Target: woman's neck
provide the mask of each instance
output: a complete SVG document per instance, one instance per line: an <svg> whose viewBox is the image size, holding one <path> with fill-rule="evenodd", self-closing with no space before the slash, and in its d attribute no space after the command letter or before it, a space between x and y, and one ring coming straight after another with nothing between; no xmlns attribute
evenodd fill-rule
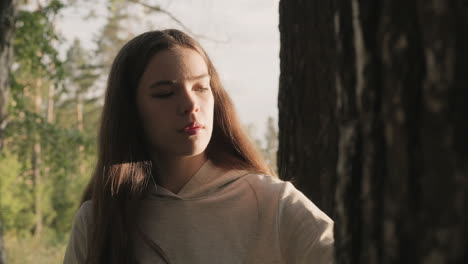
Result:
<svg viewBox="0 0 468 264"><path fill-rule="evenodd" d="M205 163L207 159L205 152L194 156L186 157L173 157L161 159L155 155L152 155L153 161L155 161L157 165L157 171L154 172L153 176L157 175L157 180L159 185L175 194L177 194L183 187L191 178L201 167Z"/></svg>

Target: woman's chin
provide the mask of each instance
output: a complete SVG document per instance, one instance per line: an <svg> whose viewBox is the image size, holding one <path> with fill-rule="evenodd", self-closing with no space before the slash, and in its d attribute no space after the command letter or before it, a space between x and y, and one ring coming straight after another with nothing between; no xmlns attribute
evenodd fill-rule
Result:
<svg viewBox="0 0 468 264"><path fill-rule="evenodd" d="M196 156L202 154L206 149L207 144L188 144L184 146L180 146L179 148L175 148L170 151L174 156L182 156L187 157Z"/></svg>

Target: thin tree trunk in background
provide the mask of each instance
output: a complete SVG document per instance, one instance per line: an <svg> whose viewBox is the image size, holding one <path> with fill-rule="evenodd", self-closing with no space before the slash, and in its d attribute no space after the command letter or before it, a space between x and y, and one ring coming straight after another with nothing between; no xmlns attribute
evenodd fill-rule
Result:
<svg viewBox="0 0 468 264"><path fill-rule="evenodd" d="M54 102L55 90L55 85L56 84L53 83L49 84L48 96L47 113L47 122L49 123L53 123L54 121L54 108L55 100Z"/></svg>
<svg viewBox="0 0 468 264"><path fill-rule="evenodd" d="M76 104L77 124L78 130L82 133L84 129L83 120L83 105L82 96L79 92L76 95ZM84 159L83 161L84 154L83 156L84 147L81 143L78 147L79 159L79 175L82 176L85 174Z"/></svg>
<svg viewBox="0 0 468 264"><path fill-rule="evenodd" d="M14 26L15 4L14 0L0 0L0 152L2 148L3 132L7 124L7 114L10 83L10 64L12 63L13 53L13 47L12 43L14 35Z"/></svg>
<svg viewBox="0 0 468 264"><path fill-rule="evenodd" d="M334 113L336 97L334 86L334 74L335 46L333 28L333 10L331 1L286 1L282 0L279 7L280 21L279 29L281 34L280 65L281 72L279 84L278 106L279 110L279 128L278 171L281 179L290 180L323 211L331 216L333 211L337 153L337 127Z"/></svg>
<svg viewBox="0 0 468 264"><path fill-rule="evenodd" d="M47 85L49 85L48 92L47 115L47 123L52 124L54 121L55 96L55 84L56 83L52 82ZM44 180L49 178L50 168L49 166L44 167L43 176ZM54 70L54 65L52 65L52 70Z"/></svg>
<svg viewBox="0 0 468 264"><path fill-rule="evenodd" d="M2 150L3 142L2 144L3 132L6 127L7 121L7 112L9 92L10 82L10 66L12 62L13 52L12 43L14 32L15 0L0 0L0 151ZM4 249L1 208L0 211L0 264L7 264L5 249ZM0 195L0 201L1 199L1 193Z"/></svg>
<svg viewBox="0 0 468 264"><path fill-rule="evenodd" d="M83 104L80 93L79 95L78 93L76 96L76 105L77 123L77 127L80 132L83 132L84 127L83 126Z"/></svg>
<svg viewBox="0 0 468 264"><path fill-rule="evenodd" d="M42 210L41 201L42 195L41 172L42 163L41 150L41 146L40 137L37 133L33 136L35 137L35 142L33 148L32 164L33 176L34 189L35 197L35 214L36 220L34 232L35 237L40 237L42 230ZM41 115L42 98L41 96L42 80L40 75L35 83L35 95L34 93L35 110L36 114ZM37 123L41 120L36 120Z"/></svg>

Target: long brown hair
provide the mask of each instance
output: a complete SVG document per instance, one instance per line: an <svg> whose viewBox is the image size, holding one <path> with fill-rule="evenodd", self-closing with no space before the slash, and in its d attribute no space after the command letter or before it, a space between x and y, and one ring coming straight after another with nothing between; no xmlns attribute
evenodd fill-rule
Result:
<svg viewBox="0 0 468 264"><path fill-rule="evenodd" d="M138 117L135 97L137 85L149 61L157 52L175 47L191 48L199 53L206 61L211 79L211 85L214 98L214 120L212 136L206 150L206 155L215 165L228 169L239 169L266 174L274 175L273 171L266 164L262 157L244 132L236 114L231 100L222 86L215 68L206 53L194 39L179 30L170 29L166 30L146 32L132 39L119 51L112 65L108 80L100 127L98 147L98 161L93 175L85 191L82 202L92 200L93 213L91 231L89 235L87 263L133 263L135 258L131 242L131 233L133 232L135 219L131 218L146 191L153 167L158 165L152 163L147 154L141 124Z"/></svg>

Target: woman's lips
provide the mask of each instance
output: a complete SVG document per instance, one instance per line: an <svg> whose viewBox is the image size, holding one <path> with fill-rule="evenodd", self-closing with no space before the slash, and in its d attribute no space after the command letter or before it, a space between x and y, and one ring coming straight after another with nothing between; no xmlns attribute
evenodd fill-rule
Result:
<svg viewBox="0 0 468 264"><path fill-rule="evenodd" d="M194 127L188 127L184 129L184 132L189 135L194 135L199 133L199 129L200 130L203 128L196 126Z"/></svg>

